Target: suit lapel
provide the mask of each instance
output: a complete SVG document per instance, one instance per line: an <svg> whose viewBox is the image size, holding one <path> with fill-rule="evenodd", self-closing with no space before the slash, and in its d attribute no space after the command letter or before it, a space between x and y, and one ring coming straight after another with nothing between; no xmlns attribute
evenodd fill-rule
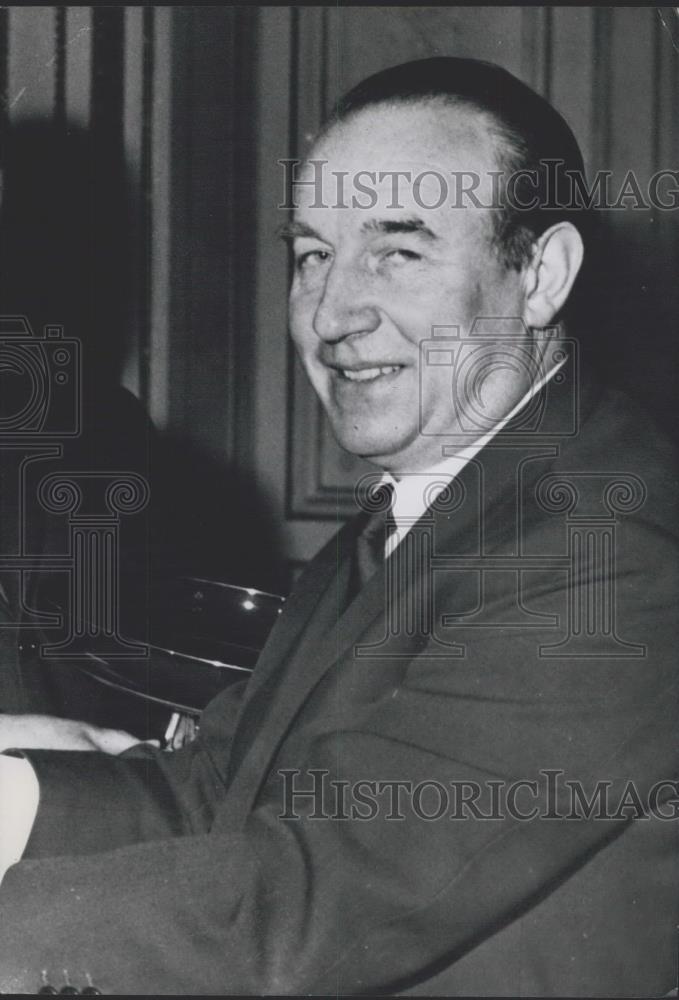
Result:
<svg viewBox="0 0 679 1000"><path fill-rule="evenodd" d="M229 779L233 777L253 745L268 745L277 725L296 711L297 703L306 695L306 687L298 676L300 663L306 663L309 668L318 663L321 675L327 666L315 655L310 655L312 648L326 637L334 634L348 587L355 536L361 525L358 518L346 525L326 545L306 569L287 601L281 618L272 631L261 654L248 686L248 692L237 722L229 765ZM268 719L273 712L274 720Z"/></svg>
<svg viewBox="0 0 679 1000"><path fill-rule="evenodd" d="M336 580L341 569L342 553L351 549L355 531L354 522L350 522L340 530L308 565L287 600L280 619L273 628L261 653L249 684L249 694L253 694L265 685L287 659L289 652L309 621L327 588Z"/></svg>
<svg viewBox="0 0 679 1000"><path fill-rule="evenodd" d="M360 643L386 652L383 643L385 634L386 567L382 566L342 612L343 602L348 588L356 534L361 526L361 518L356 518L320 554L313 572L306 579L296 607L286 608L286 614L304 613L304 620L293 624L284 637L287 641L285 648L271 653L239 719L229 768L229 811L226 820L231 829L244 821L268 772L269 766L295 715L326 672ZM418 633L398 637L398 657L411 658L422 648L423 636ZM406 581L408 591L419 586L419 579L411 578ZM447 534L456 528L446 521L443 529ZM392 645L389 656L395 652Z"/></svg>

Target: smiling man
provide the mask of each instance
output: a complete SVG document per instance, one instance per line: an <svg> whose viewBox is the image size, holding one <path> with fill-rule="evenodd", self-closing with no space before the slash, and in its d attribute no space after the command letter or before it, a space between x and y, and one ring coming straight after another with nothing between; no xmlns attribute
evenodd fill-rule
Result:
<svg viewBox="0 0 679 1000"><path fill-rule="evenodd" d="M582 261L582 240L577 228L559 218L543 232L522 269L509 266L494 233L499 209L492 206L502 143L488 117L466 102L433 96L419 102L378 103L339 121L314 147L306 171L296 181L296 220L283 231L294 243L295 272L290 298L291 331L310 379L324 405L338 440L345 448L394 473L418 471L441 459L441 436L460 436L460 410L468 409L468 401L451 395L450 369L432 366L420 372L420 346L436 326L457 324L468 336L477 317L522 317L528 328L543 328L552 321L568 295ZM483 396L481 404L490 426L506 415L528 390L524 343L513 344L517 364L492 366L478 386ZM448 179L464 172L478 178L474 201L453 208L434 178ZM364 172L376 182L368 202L356 197L342 208L342 179ZM315 179L319 164L326 166L320 207ZM401 183L394 189L396 171Z"/></svg>
<svg viewBox="0 0 679 1000"><path fill-rule="evenodd" d="M376 472L355 485L361 513L306 567L247 684L230 687L204 710L198 740L173 755L139 746L120 754L25 750L0 763L0 777L19 790L14 806L6 791L0 840L8 870L0 891L0 989L25 993L70 983L106 992L615 996L664 995L675 985L678 864L677 545L672 451L660 433L632 402L578 375L577 336L563 325L588 234L587 214L547 187L551 163L580 172L583 164L571 130L551 106L498 66L442 57L396 67L370 78L341 100L294 181L295 216L283 227L295 253L289 327L305 368L343 448L374 463ZM472 178L469 199L442 200L442 178Z"/></svg>

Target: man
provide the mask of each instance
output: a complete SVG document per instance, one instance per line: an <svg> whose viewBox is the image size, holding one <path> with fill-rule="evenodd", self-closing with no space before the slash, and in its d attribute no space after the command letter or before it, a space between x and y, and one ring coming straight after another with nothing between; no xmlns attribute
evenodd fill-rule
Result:
<svg viewBox="0 0 679 1000"><path fill-rule="evenodd" d="M569 128L550 106L505 71L469 60L433 59L387 70L356 88L338 107L295 182L290 320L294 342L342 445L384 471L356 486L365 510L310 563L275 628L248 685L231 687L205 710L199 740L175 755L134 747L120 756L39 750L2 760L4 779L25 792L5 823L5 863L12 861L0 890L0 982L5 991L31 991L71 985L115 993L375 993L610 996L666 994L676 980L677 848L676 540L668 445L633 403L582 380L574 406L574 348L557 328L581 264L586 219L570 202L544 208L543 161L583 169ZM473 178L464 205L440 199L441 178ZM521 170L539 193L535 204L517 182L510 206L497 203Z"/></svg>

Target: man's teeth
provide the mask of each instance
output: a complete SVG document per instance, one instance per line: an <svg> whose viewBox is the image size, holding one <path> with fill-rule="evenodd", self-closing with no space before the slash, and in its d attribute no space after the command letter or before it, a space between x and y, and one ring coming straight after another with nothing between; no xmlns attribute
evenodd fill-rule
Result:
<svg viewBox="0 0 679 1000"><path fill-rule="evenodd" d="M387 366L371 368L359 370L342 370L342 375L346 378L352 381L364 381L373 380L382 375L390 374L399 370L400 366Z"/></svg>

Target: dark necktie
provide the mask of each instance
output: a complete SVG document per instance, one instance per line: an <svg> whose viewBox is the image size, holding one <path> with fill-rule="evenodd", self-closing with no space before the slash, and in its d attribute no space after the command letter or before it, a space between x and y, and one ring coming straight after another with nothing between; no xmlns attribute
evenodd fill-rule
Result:
<svg viewBox="0 0 679 1000"><path fill-rule="evenodd" d="M353 593L358 592L384 563L386 541L396 528L391 509L393 500L394 486L389 483L383 483L372 491L371 503L376 509L370 514L363 528L357 536L356 544Z"/></svg>

